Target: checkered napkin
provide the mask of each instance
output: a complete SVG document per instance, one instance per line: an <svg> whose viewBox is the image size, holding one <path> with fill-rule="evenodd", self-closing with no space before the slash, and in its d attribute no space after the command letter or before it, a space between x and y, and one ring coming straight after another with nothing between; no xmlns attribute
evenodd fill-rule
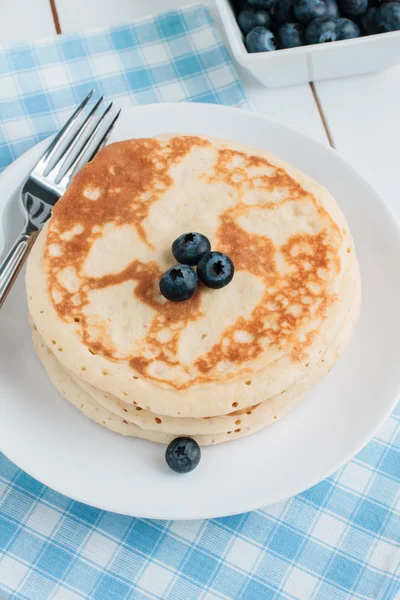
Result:
<svg viewBox="0 0 400 600"><path fill-rule="evenodd" d="M91 508L62 496L31 478L4 457L0 457L0 599L48 600L130 600L153 599L187 600L266 600L282 598L300 600L394 600L399 592L399 546L400 516L398 510L400 463L400 409L396 410L366 448L335 475L293 499L265 509L233 517L204 521L182 522L152 521L125 517ZM124 106L153 102L188 100L246 106L246 98L216 28L204 6L196 6L124 26L0 49L0 168L4 168L28 148L56 131L92 86Z"/></svg>
<svg viewBox="0 0 400 600"><path fill-rule="evenodd" d="M19 46L0 48L0 171L33 145L58 130L74 109L92 88L124 107L158 102L193 101L248 107L246 96L233 68L229 54L208 11L204 6L196 5L183 10L164 13L154 18L147 18L128 25L106 29L94 29L79 35L60 36L57 40L42 40Z"/></svg>

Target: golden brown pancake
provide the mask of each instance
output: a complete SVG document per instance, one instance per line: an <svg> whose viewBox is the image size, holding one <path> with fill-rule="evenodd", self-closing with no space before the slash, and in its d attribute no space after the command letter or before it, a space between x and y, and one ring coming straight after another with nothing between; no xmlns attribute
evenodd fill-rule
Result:
<svg viewBox="0 0 400 600"><path fill-rule="evenodd" d="M40 235L28 265L27 284L30 311L40 334L65 368L88 383L130 404L139 398L143 409L171 416L195 418L220 415L252 406L284 391L308 372L343 326L360 283L351 237L342 213L327 191L303 174L264 151L211 138L167 135L149 139L131 140L110 145L82 169L55 208L50 223ZM158 285L161 274L175 262L170 251L173 240L186 231L200 231L210 239L213 249L227 253L235 264L235 277L229 286L216 292L201 285L195 297L183 303L171 303L161 296Z"/></svg>
<svg viewBox="0 0 400 600"><path fill-rule="evenodd" d="M45 368L52 383L62 396L89 418L110 430L123 435L137 437L160 443L168 443L177 436L191 436L202 446L219 443L247 436L279 420L297 404L310 387L330 371L348 344L359 313L360 297L358 293L346 322L339 333L312 370L301 380L280 394L256 406L236 411L224 416L195 419L158 416L148 411L137 411L137 406L130 406L102 393L65 370L43 341L37 330L33 329L33 343L40 360Z"/></svg>

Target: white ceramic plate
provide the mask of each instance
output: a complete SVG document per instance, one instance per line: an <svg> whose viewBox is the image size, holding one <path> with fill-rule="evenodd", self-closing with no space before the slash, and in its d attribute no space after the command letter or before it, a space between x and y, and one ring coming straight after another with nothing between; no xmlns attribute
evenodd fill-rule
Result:
<svg viewBox="0 0 400 600"><path fill-rule="evenodd" d="M1 404L0 437L2 449L9 458L31 475L59 492L93 506L135 516L162 519L189 519L215 517L247 511L285 499L315 484L336 470L365 444L390 412L399 396L400 332L400 312L398 308L400 293L400 235L395 219L377 194L363 178L334 151L289 128L253 113L219 106L181 103L143 106L123 112L113 139L150 136L164 132L209 134L267 149L297 166L325 185L336 198L346 215L355 239L363 280L363 302L361 316L351 345L335 369L286 418L265 430L248 438L204 449L199 467L189 475L175 475L165 464L163 446L114 434L91 422L59 396L49 383L32 349L22 276L17 283L0 314L0 390ZM11 196L43 150L46 142L28 152L9 167L0 179L0 221L3 227L1 242L7 246L22 223L18 207Z"/></svg>

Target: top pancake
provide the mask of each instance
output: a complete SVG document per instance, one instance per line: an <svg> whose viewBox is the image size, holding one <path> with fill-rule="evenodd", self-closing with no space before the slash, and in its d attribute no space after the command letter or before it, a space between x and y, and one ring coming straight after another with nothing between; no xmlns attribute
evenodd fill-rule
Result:
<svg viewBox="0 0 400 600"><path fill-rule="evenodd" d="M347 316L356 283L352 241L344 217L328 192L309 178L264 151L211 138L165 135L150 139L130 140L109 145L81 170L54 209L51 220L38 239L28 264L27 287L31 314L46 343L54 349L59 360L90 383L121 397L140 395L148 407L161 413L194 416L222 415L233 403L239 382L247 383L258 373L259 387L239 394L242 406L254 404L290 385L304 366L314 361ZM216 291L200 286L198 293L186 303L170 303L159 294L158 283L163 272L175 263L171 253L172 240L187 231L200 231L210 239L213 249L228 253L235 265L235 278L226 288ZM205 399L205 390L218 383L218 399ZM280 390L268 387L278 376Z"/></svg>

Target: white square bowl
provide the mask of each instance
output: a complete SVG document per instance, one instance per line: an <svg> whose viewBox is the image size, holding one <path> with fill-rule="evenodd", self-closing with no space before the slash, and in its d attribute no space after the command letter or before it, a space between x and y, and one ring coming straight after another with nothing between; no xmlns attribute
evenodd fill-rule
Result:
<svg viewBox="0 0 400 600"><path fill-rule="evenodd" d="M380 71L400 62L400 31L369 36L337 42L305 46L297 48L260 53L248 53L243 41L243 37L236 20L234 12L228 0L216 0L216 5L234 56L238 63L246 68L266 87L278 87L346 76Z"/></svg>

